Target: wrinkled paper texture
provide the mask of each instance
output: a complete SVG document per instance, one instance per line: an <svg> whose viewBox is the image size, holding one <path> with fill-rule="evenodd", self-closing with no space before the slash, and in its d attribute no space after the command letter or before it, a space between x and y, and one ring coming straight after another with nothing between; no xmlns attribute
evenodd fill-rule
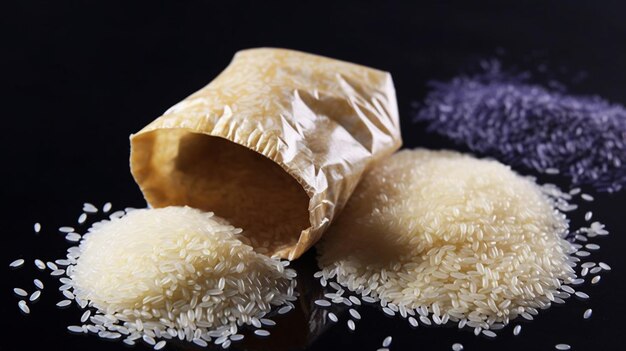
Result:
<svg viewBox="0 0 626 351"><path fill-rule="evenodd" d="M308 207L309 226L293 233L293 240L287 244L274 248L268 254L294 260L316 243L345 204L367 168L378 159L390 155L402 145L394 85L390 73L329 58L283 49L261 48L239 51L228 67L209 84L171 108L136 134L131 135L131 172L149 204L155 207L187 204L194 186L180 187L188 180L176 168L180 139L188 133L196 133L225 139L261 154L273 161L298 182L309 198ZM201 207L197 202L202 198L189 206Z"/></svg>

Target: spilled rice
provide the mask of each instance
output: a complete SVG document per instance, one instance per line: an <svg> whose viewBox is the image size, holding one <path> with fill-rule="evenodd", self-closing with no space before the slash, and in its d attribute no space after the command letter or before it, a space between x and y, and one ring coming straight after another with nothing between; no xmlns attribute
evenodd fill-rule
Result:
<svg viewBox="0 0 626 351"><path fill-rule="evenodd" d="M38 270L48 268L61 284L59 290L64 297L56 305L61 308L67 308L74 303L84 310L80 318L82 325L68 326L69 331L75 333L92 333L106 339L119 339L129 346L141 340L157 350L166 346L166 341L175 338L204 346L214 343L228 349L232 342L243 340L242 328L259 328L263 325L271 326L276 324L268 318L276 309L285 314L294 308L293 302L297 299L295 271L287 267L289 262L271 258L254 251L240 231L216 216L186 207L170 207L162 209L129 209L111 214L109 219L95 223L80 239L79 245L68 248L66 257L46 264L40 259L35 260ZM31 312L26 301L20 300L17 306L26 314ZM97 207L86 203L82 211L96 213ZM60 227L59 232L71 234L76 229L69 227ZM255 335L268 336L269 330L255 329ZM27 297L26 290L15 288L16 294ZM35 286L43 290L42 280L34 279ZM18 268L24 261L16 260L9 266ZM37 290L31 297L31 302L39 297L41 290Z"/></svg>
<svg viewBox="0 0 626 351"><path fill-rule="evenodd" d="M453 323L474 329L475 334L495 338L496 332L518 317L532 320L539 312L574 295L581 299L588 299L588 295L573 288L584 283L575 270L580 260L576 255L583 248L575 237L591 238L608 234L603 225L596 221L587 228L569 231L569 222L563 212L574 210L576 206L569 203L573 197L552 185L538 186L533 179L521 177L499 162L475 159L455 152L417 150L399 152L370 172L361 183L341 216L318 246L320 271L314 274L321 284L337 291L329 301L340 303L344 290L359 297L365 302L379 304L385 314L406 318L412 326ZM518 324L512 332L517 336L522 329Z"/></svg>

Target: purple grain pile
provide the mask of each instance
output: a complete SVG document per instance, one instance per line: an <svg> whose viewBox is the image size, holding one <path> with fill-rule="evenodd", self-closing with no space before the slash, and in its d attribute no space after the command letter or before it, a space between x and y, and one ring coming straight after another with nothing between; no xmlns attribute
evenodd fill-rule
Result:
<svg viewBox="0 0 626 351"><path fill-rule="evenodd" d="M445 136L460 144L465 145L478 154L492 156L505 163L546 173L560 173L570 178L574 185L590 185L598 191L613 192L621 190L626 184L626 108L618 104L613 104L597 96L578 96L532 83L524 76L507 74L500 69L498 64L476 75L461 75L447 82L431 82L433 88L417 112L415 121L426 122L429 130Z"/></svg>

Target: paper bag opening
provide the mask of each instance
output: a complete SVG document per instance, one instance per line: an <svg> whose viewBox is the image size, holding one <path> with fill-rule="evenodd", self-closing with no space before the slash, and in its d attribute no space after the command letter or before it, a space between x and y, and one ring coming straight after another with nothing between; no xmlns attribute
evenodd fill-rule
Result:
<svg viewBox="0 0 626 351"><path fill-rule="evenodd" d="M152 168L146 172L136 169L135 176L139 184L151 184L143 189L148 202L155 207L175 205L186 205L206 211L211 211L228 220L235 226L244 229L243 234L258 252L266 254L279 254L297 243L301 232L309 227L309 197L299 183L275 162L254 151L225 139L179 129L161 129L140 135L132 141L143 146L132 150L160 150L159 152L143 153L133 156L136 165L158 163L158 168Z"/></svg>

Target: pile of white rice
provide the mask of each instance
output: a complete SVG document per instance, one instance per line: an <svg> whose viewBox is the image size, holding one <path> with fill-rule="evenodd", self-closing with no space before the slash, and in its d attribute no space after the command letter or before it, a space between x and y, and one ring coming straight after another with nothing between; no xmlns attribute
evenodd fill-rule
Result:
<svg viewBox="0 0 626 351"><path fill-rule="evenodd" d="M68 250L66 278L62 278L64 294L75 299L83 308L89 306L97 309L96 314L85 313L83 323L89 318L90 323L75 327L76 331L94 332L105 338L125 338L125 343L133 345L139 338L159 349L163 344L155 343L159 339L177 338L205 346L212 341L226 348L232 342L243 338L237 329L245 324L261 328L261 320L276 306L282 306L283 313L292 308L295 299L296 271L285 268L288 263L259 254L242 241L241 229L237 229L212 214L186 207L170 207L161 209L145 209L128 212L125 216L95 223L82 238L80 245Z"/></svg>
<svg viewBox="0 0 626 351"><path fill-rule="evenodd" d="M477 329L495 329L520 315L528 319L554 302L561 302L571 294L559 290L573 291L567 284L576 282L575 266L579 259L569 256L578 249L565 239L569 221L554 207L567 207L567 196L553 187L542 188L531 179L517 175L508 167L495 161L481 160L455 152L416 149L400 152L383 161L364 178L339 218L318 246L318 261L322 271L316 274L325 286L327 280L334 279L342 286L357 294L378 300L389 315L397 312L415 322L414 314L425 324L444 324L450 320Z"/></svg>

